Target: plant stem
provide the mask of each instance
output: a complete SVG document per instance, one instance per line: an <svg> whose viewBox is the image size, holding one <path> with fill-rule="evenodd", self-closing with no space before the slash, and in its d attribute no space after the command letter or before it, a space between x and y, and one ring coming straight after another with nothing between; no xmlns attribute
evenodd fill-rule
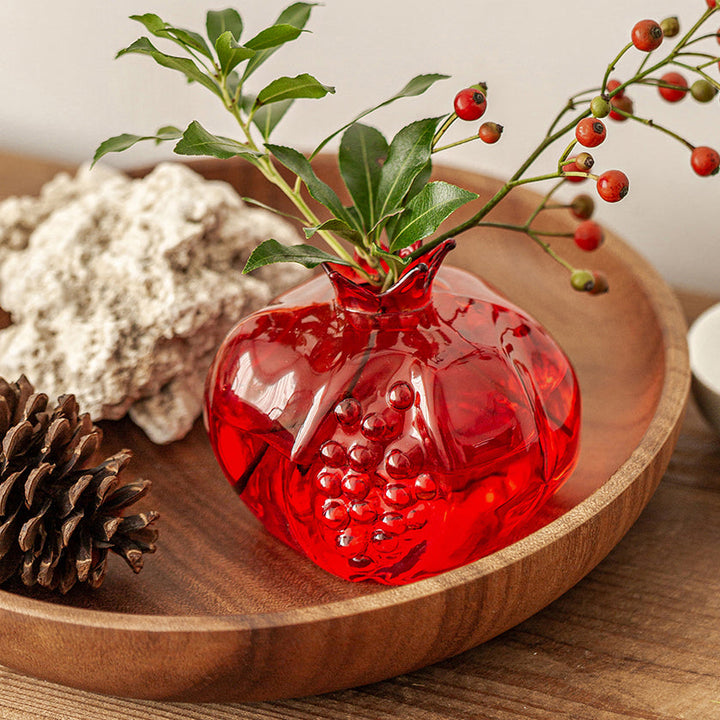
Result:
<svg viewBox="0 0 720 720"><path fill-rule="evenodd" d="M507 230L515 232L521 232L528 235L537 244L554 260L572 273L576 269L568 262L554 251L548 243L542 240L540 236L567 237L573 237L573 233L548 233L531 230L524 226L520 226L502 223L483 222L478 225L485 227L490 227Z"/></svg>
<svg viewBox="0 0 720 720"><path fill-rule="evenodd" d="M413 260L435 247L445 240L460 234L480 224L483 218L506 197L513 188L524 184L564 176L558 173L549 174L521 180L523 175L541 154L553 143L576 125L582 119L591 115L591 111L587 109L577 115L568 123L557 129L566 113L575 108L576 96L595 91L591 89L572 96L566 105L558 114L543 139L526 160L515 173L475 215L453 228L437 236L409 256ZM714 86L720 89L720 84L699 68L693 68L676 60L682 49L694 41L693 36L704 22L715 12L720 11L720 7L707 9L697 21L668 54L650 67L645 67L648 63L649 53L640 65L634 76L610 93L606 93L608 80L616 65L625 54L634 46L632 42L623 47L613 60L607 66L599 92L611 99L630 85L645 82L647 77L666 65L674 64L698 73ZM693 147L688 141L670 130L651 121L639 118L614 108L618 113L637 120L668 134L689 147ZM566 176L597 177L588 173L565 173ZM715 33L705 37L716 37Z"/></svg>
<svg viewBox="0 0 720 720"><path fill-rule="evenodd" d="M548 207L547 204L552 196L564 183L564 177L549 190L525 223L526 228L529 229L533 221L542 211Z"/></svg>
<svg viewBox="0 0 720 720"><path fill-rule="evenodd" d="M432 149L434 150L437 143L441 139L444 134L457 118L456 112L455 114L454 112L446 119L438 130L433 138L432 145Z"/></svg>
<svg viewBox="0 0 720 720"><path fill-rule="evenodd" d="M566 148L559 159L557 165L558 171L562 171L562 166L569 156L576 144L576 140L574 138Z"/></svg>
<svg viewBox="0 0 720 720"><path fill-rule="evenodd" d="M280 189L301 213L305 221L311 226L319 225L320 221L307 204L300 191L300 185L296 181L295 188L290 187L277 169L268 153L264 152L261 157L249 161L258 169L267 180ZM236 102L231 99L227 87L226 78L223 74L220 86L226 107L231 113L242 130L246 138L248 147L260 153L260 151L253 138L250 129L250 119L244 120ZM357 265L342 244L338 241L328 231L321 230L317 232L325 242L339 257L348 262L362 275L369 281L371 276Z"/></svg>
<svg viewBox="0 0 720 720"><path fill-rule="evenodd" d="M624 54L634 47L633 43L631 42L625 46L611 62L607 66L606 70L601 87L601 92L605 93L610 74L615 70L617 64Z"/></svg>
<svg viewBox="0 0 720 720"><path fill-rule="evenodd" d="M716 88L720 91L720 83L702 70L699 66L694 67L678 61L674 61L673 64L677 66L698 74Z"/></svg>
<svg viewBox="0 0 720 720"><path fill-rule="evenodd" d="M461 145L474 140L478 139L478 135L475 135L450 143L440 147L432 147L432 153L437 153L451 148L457 146Z"/></svg>

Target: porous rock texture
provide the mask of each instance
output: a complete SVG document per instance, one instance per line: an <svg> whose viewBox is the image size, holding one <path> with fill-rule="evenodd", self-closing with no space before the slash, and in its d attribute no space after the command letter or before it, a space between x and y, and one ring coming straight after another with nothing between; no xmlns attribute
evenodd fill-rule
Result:
<svg viewBox="0 0 720 720"><path fill-rule="evenodd" d="M83 411L89 412L94 420L117 419L127 413L156 443L167 443L185 436L200 413L206 371L222 338L241 317L269 302L275 295L306 277L304 269L285 264L266 267L249 277L240 273L252 248L269 237L287 244L298 242L296 230L275 215L244 204L227 183L206 180L182 164L163 163L141 181L105 167L81 168L75 177L59 174L35 197L10 198L0 203L0 306L11 314L12 324L0 332L0 376L13 379L24 373L38 389L51 397L74 392Z"/></svg>

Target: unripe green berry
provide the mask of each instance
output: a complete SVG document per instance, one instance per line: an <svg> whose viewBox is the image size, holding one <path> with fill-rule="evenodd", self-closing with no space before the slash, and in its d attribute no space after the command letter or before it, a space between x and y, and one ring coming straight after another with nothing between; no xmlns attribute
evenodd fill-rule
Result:
<svg viewBox="0 0 720 720"><path fill-rule="evenodd" d="M699 102L706 103L713 100L718 91L711 83L704 79L698 79L691 86L690 91L694 99Z"/></svg>
<svg viewBox="0 0 720 720"><path fill-rule="evenodd" d="M594 117L599 118L604 118L609 114L612 108L608 100L599 95L592 99L590 106L591 111Z"/></svg>
<svg viewBox="0 0 720 720"><path fill-rule="evenodd" d="M673 37L678 35L680 31L679 19L675 16L670 17L666 18L660 22L660 26L663 31L665 37L668 38Z"/></svg>
<svg viewBox="0 0 720 720"><path fill-rule="evenodd" d="M592 272L588 270L579 270L577 269L572 271L570 280L573 288L578 291L585 292L589 292L594 287L594 278Z"/></svg>

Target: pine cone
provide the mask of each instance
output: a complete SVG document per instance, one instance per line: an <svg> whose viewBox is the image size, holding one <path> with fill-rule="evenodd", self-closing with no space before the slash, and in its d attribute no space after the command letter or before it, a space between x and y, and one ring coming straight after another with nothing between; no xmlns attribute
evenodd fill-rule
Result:
<svg viewBox="0 0 720 720"><path fill-rule="evenodd" d="M147 493L151 482L142 480L124 485L119 484L119 475L131 458L130 450L122 450L95 467L84 468L100 444L101 430L93 425L88 414L79 415L79 407L74 395L62 395L54 408L48 408L48 396L37 392L23 375L12 385L0 377L0 437L3 443L0 458L0 582L18 575L27 587L36 584L65 593L78 582L99 588L104 579L109 551L121 555L136 574L142 569L144 552L154 552L158 532L150 526L159 516L154 512L123 516L123 511Z"/></svg>

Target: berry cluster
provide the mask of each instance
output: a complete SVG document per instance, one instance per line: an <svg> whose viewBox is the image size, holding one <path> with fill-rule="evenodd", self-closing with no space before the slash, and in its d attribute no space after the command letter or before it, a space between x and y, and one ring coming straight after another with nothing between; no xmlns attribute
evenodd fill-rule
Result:
<svg viewBox="0 0 720 720"><path fill-rule="evenodd" d="M608 282L601 272L575 269L550 248L542 235L571 236L578 247L585 251L594 251L602 245L605 236L601 226L591 218L595 203L588 194L579 195L569 204L549 204L552 194L564 183L582 183L591 177L595 182L598 195L608 203L621 201L629 191L629 180L624 172L614 169L596 175L591 172L596 159L586 150L599 147L609 135L604 118L620 122L635 120L657 129L682 142L690 151L691 168L700 176L714 175L720 170L720 154L711 147L694 145L676 133L652 120L636 116L633 100L624 92L631 85L655 85L661 97L669 103L677 103L690 94L698 103L709 103L717 96L720 84L705 72L706 68L717 63L720 69L720 58L713 54L696 52L692 47L695 43L715 38L720 44L720 29L714 34L696 35L699 26L716 8L716 0L707 0L710 9L696 25L665 58L648 67L652 53L660 48L665 40L680 35L680 23L676 17L665 18L661 23L648 19L637 22L631 30L630 41L608 67L601 88L573 96L550 129L540 150L546 149L549 144L569 130L574 130L574 138L559 159L556 173L529 179L529 182L557 177L561 181L544 197L526 224L518 225L478 222L477 225L492 225L526 233L569 270L572 288L596 294L608 291ZM460 91L455 99L455 115L450 119L474 120L482 116L487 106L487 86L483 84ZM568 208L580 222L573 233L541 233L532 227L533 221L542 211L561 207ZM621 58L634 48L644 54L639 68L631 79L623 82L609 76ZM555 133L554 129L566 112L586 104L586 108L577 121ZM679 66L700 76L690 85L683 74L674 69L663 72L669 66ZM686 57L698 58L702 61L696 66L686 65ZM577 144L584 149L578 153L573 153ZM473 138L468 138L452 145L468 141ZM497 132L492 142L500 138Z"/></svg>
<svg viewBox="0 0 720 720"><path fill-rule="evenodd" d="M720 169L720 156L715 149L705 146L696 146L672 131L659 125L655 121L637 117L634 113L634 103L625 93L625 88L632 84L655 85L662 100L673 104L682 101L688 94L699 103L709 103L718 95L720 84L706 73L705 69L717 63L720 69L720 58L710 53L703 53L687 48L699 41L714 38L720 43L720 28L716 33L704 35L680 43L681 52L673 51L668 56L669 62L658 63L655 67L643 72L645 61L634 78L624 83L614 78L605 82L605 92L591 100L591 111L594 118L608 117L621 122L632 118L661 130L684 144L691 152L690 159L691 167L700 176L715 175ZM626 47L621 55L632 46L641 51L650 53L660 47L664 40L678 35L680 31L679 21L675 16L658 23L652 20L642 20L635 25L631 34L632 43ZM656 76L655 71L670 64L680 67L698 76L691 85L684 74L674 69ZM693 66L685 62L686 58L701 59L699 63ZM716 9L715 0L706 0L709 8Z"/></svg>
<svg viewBox="0 0 720 720"><path fill-rule="evenodd" d="M241 128L240 140L215 135L194 120L184 131L168 125L153 134L116 136L105 141L96 150L95 161L108 153L125 150L141 140L176 141L175 152L182 155L208 155L219 158L240 157L253 165L285 194L296 209L308 239L317 234L332 253L309 244L287 247L268 239L253 250L245 268L246 273L271 262L293 261L311 268L323 263L348 266L353 274L381 293L389 289L413 264L449 238L478 227L498 225L485 218L516 186L551 180L557 181L525 223L500 227L524 233L569 271L572 287L594 293L607 289L607 282L597 274L575 268L550 247L546 237L566 234L541 232L532 224L541 212L566 205L549 203L552 196L560 187L593 179L599 197L610 204L624 199L630 186L627 175L617 168L595 173L593 151L604 143L609 134L604 120L640 122L682 143L689 151L691 168L699 176L715 175L720 169L720 153L709 145L696 145L654 119L637 116L631 94L636 87L653 86L664 100L674 105L689 97L704 105L717 98L720 82L711 74L720 68L717 45L720 31L707 32L702 28L720 13L719 0L706 0L707 8L683 36L677 17L639 20L631 30L629 41L610 62L598 87L571 96L535 149L489 201L454 184L431 181L432 160L435 153L478 139L491 146L501 140L503 126L486 120L468 137L441 145L441 140L456 121L477 122L488 109L488 86L483 82L461 89L455 96L451 113L443 118L432 117L410 123L389 140L378 130L359 121L374 111L400 99L418 96L447 75L424 74L411 79L397 94L367 110L321 141L308 157L297 150L271 142L270 136L294 100L324 97L335 90L308 74L277 78L259 91L248 92L246 84L259 66L281 46L300 37L315 3L297 2L284 10L274 24L240 44L244 24L237 10L209 11L206 23L207 41L199 34L171 26L153 13L133 16L153 36L180 46L188 58L166 55L144 36L117 54L147 54L162 66L178 71L216 95ZM329 185L316 176L309 161L339 135L339 172L353 204L348 207ZM602 231L591 218L586 195L569 206L582 222L571 236L583 250L595 250L602 243ZM572 137L550 172L529 177L533 164L559 140ZM467 203L476 203L473 215L448 230L440 229L451 214ZM621 60L638 62L626 81L613 77ZM307 194L325 208L319 216L307 201ZM285 170L296 177L288 184Z"/></svg>

